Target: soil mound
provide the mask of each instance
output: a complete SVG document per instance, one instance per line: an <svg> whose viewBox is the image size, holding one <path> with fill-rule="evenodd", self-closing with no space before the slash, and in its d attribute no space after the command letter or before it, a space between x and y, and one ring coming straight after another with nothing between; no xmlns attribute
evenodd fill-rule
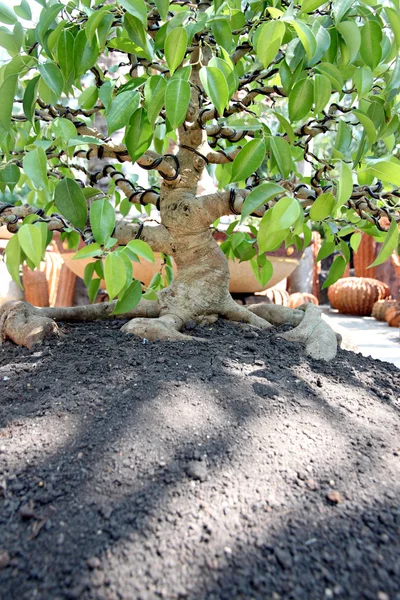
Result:
<svg viewBox="0 0 400 600"><path fill-rule="evenodd" d="M255 331L227 323L198 327L192 333L209 341L148 343L119 333L120 322L63 326L64 337L50 342L33 352L7 343L0 348L0 591L2 600L149 600L158 599L218 600L341 599L399 600L400 562L400 446L399 423L400 372L395 366L342 350L331 364L307 359L299 345L279 339L279 330Z"/></svg>

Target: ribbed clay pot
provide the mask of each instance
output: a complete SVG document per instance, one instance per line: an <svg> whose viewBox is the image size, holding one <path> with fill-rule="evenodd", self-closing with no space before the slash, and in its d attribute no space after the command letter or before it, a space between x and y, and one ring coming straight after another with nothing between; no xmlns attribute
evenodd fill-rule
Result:
<svg viewBox="0 0 400 600"><path fill-rule="evenodd" d="M397 303L397 301L393 299L383 299L385 300L380 300L374 303L372 310L372 317L379 321L385 321L386 311Z"/></svg>
<svg viewBox="0 0 400 600"><path fill-rule="evenodd" d="M318 300L313 294L307 293L299 292L290 295L289 300L289 308L296 308L301 305L307 303L311 303L318 306L319 302Z"/></svg>
<svg viewBox="0 0 400 600"><path fill-rule="evenodd" d="M387 309L385 316L386 321L390 327L400 327L400 303L398 303L393 306Z"/></svg>
<svg viewBox="0 0 400 600"><path fill-rule="evenodd" d="M372 315L371 314L374 303L387 297L390 296L390 291L387 285L377 280L370 278L354 278L350 277L341 279L328 288L328 298L332 308L336 308L341 314L350 314L362 316Z"/></svg>

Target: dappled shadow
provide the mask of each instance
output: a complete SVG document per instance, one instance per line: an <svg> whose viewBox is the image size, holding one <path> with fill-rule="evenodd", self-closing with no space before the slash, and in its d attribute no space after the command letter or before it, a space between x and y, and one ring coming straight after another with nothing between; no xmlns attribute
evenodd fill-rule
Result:
<svg viewBox="0 0 400 600"><path fill-rule="evenodd" d="M16 437L0 440L0 448L10 456L0 532L14 564L0 572L0 582L7 598L42 598L69 597L82 598L205 597L201 586L207 586L210 598L263 597L256 581L263 578L263 555L280 583L279 566L270 555L264 529L283 540L293 535L284 529L305 519L304 510L311 524L322 514L334 515L343 508L329 506L325 497L331 486L338 486L351 512L381 501L393 491L394 471L390 460L390 435L385 425L394 416L386 404L371 396L380 426L375 429L346 413L311 380L299 387L300 375L292 372L292 362L281 355L281 345L275 348L270 334L254 342L222 340L213 348L192 344L143 345L134 339L122 345L113 328L92 370L77 355L72 340L37 357L23 353L25 363L36 361L36 374L14 371L15 387L24 400L6 408L1 423ZM19 507L34 501L34 518L21 521ZM231 566L238 561L248 565L255 556L255 564L233 576ZM97 555L103 568L90 570L85 559ZM297 357L297 364L308 370L310 379L317 366ZM267 359L260 359L266 343L271 342ZM294 358L298 348L292 344L287 349ZM284 585L270 588L286 594ZM46 378L55 385L42 389ZM234 581L233 594L229 595L229 580ZM324 385L329 385L329 373L324 375ZM380 540L372 542L378 553ZM29 381L34 390L26 391Z"/></svg>

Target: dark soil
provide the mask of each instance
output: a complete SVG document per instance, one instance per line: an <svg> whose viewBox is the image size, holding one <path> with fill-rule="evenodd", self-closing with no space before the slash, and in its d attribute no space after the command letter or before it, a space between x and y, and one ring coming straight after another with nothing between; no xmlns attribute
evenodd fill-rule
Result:
<svg viewBox="0 0 400 600"><path fill-rule="evenodd" d="M115 600L164 599L214 600L343 599L400 600L400 446L399 423L400 371L391 365L341 350L336 361L329 364L308 360L299 345L285 342L272 331L258 333L225 323L196 328L195 334L210 342L148 343L120 334L117 323L63 327L64 336L33 352L6 343L0 350L0 595L3 600Z"/></svg>

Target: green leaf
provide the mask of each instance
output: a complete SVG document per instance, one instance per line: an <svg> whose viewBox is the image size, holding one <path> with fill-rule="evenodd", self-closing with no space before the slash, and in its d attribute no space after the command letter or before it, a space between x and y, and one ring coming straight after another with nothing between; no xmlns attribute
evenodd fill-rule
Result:
<svg viewBox="0 0 400 600"><path fill-rule="evenodd" d="M167 83L165 94L165 105L167 118L171 129L176 129L185 121L186 115L190 100L190 87L189 83L182 79L172 79Z"/></svg>
<svg viewBox="0 0 400 600"><path fill-rule="evenodd" d="M21 249L19 240L18 235L14 235L7 243L5 250L6 264L8 271L15 282L22 288L20 280Z"/></svg>
<svg viewBox="0 0 400 600"><path fill-rule="evenodd" d="M168 14L169 4L169 0L155 0L155 4L157 8L162 20L166 20Z"/></svg>
<svg viewBox="0 0 400 600"><path fill-rule="evenodd" d="M104 244L107 239L113 234L116 222L116 217L114 208L107 199L101 199L93 202L90 207L90 224L95 240L100 244Z"/></svg>
<svg viewBox="0 0 400 600"><path fill-rule="evenodd" d="M153 263L155 262L154 254L150 246L145 242L141 240L131 240L127 245L128 248L133 251L136 255L144 258L149 261Z"/></svg>
<svg viewBox="0 0 400 600"><path fill-rule="evenodd" d="M146 111L142 108L138 108L132 116L129 122L129 125L126 131L125 142L133 163L139 158L140 158L149 147L151 143L153 135L153 129L148 119Z"/></svg>
<svg viewBox="0 0 400 600"><path fill-rule="evenodd" d="M374 144L377 138L377 134L374 123L372 122L370 118L365 115L365 114L358 110L354 110L353 113L358 119L364 128L368 138L370 145Z"/></svg>
<svg viewBox="0 0 400 600"><path fill-rule="evenodd" d="M95 86L88 86L80 95L78 99L78 106L88 110L94 107L97 101L98 97L98 88Z"/></svg>
<svg viewBox="0 0 400 600"><path fill-rule="evenodd" d="M342 161L340 161L337 191L336 203L336 207L342 206L344 204L348 201L352 193L353 189L352 171L348 165Z"/></svg>
<svg viewBox="0 0 400 600"><path fill-rule="evenodd" d="M393 219L379 253L375 260L368 268L380 265L384 262L390 257L397 247L399 237L398 226L397 222Z"/></svg>
<svg viewBox="0 0 400 600"><path fill-rule="evenodd" d="M290 173L293 167L293 161L291 153L291 149L288 143L283 138L277 137L271 137L270 139L271 149L279 170L279 171L283 177L287 177Z"/></svg>
<svg viewBox="0 0 400 600"><path fill-rule="evenodd" d="M322 5L326 3L327 0L303 0L301 3L301 13L310 13L314 11Z"/></svg>
<svg viewBox="0 0 400 600"><path fill-rule="evenodd" d="M288 229L298 220L302 212L300 204L295 198L287 196L281 198L273 208L272 211L272 218L271 225L278 230Z"/></svg>
<svg viewBox="0 0 400 600"><path fill-rule="evenodd" d="M259 31L256 40L256 52L264 67L268 67L279 51L285 32L285 26L283 22L278 20L270 21L264 24Z"/></svg>
<svg viewBox="0 0 400 600"><path fill-rule="evenodd" d="M102 280L94 278L87 287L88 288L88 292L89 300L93 303L95 300L97 296L100 287L101 281Z"/></svg>
<svg viewBox="0 0 400 600"><path fill-rule="evenodd" d="M108 134L110 135L115 132L115 131L124 127L128 124L133 113L138 109L140 102L140 94L136 91L126 91L119 94L112 100L110 109L106 112L106 117L108 129Z"/></svg>
<svg viewBox="0 0 400 600"><path fill-rule="evenodd" d="M21 0L21 4L19 6L15 6L14 9L15 13L21 18L25 20L31 20L32 18L32 13L29 4L27 0Z"/></svg>
<svg viewBox="0 0 400 600"><path fill-rule="evenodd" d="M256 171L261 165L265 157L266 151L265 143L263 139L252 139L241 149L235 158L232 167L232 171L231 182L242 181L246 179Z"/></svg>
<svg viewBox="0 0 400 600"><path fill-rule="evenodd" d="M99 52L99 50L97 42L94 37L91 43L90 43L86 36L85 30L81 30L75 37L74 48L74 71L75 77L79 77L91 69L96 63Z"/></svg>
<svg viewBox="0 0 400 600"><path fill-rule="evenodd" d="M217 67L203 67L200 71L200 80L209 98L216 109L218 114L222 116L229 102L230 97L228 84L223 73Z"/></svg>
<svg viewBox="0 0 400 600"><path fill-rule="evenodd" d="M323 260L329 256L335 251L336 247L335 243L333 242L324 241L322 244L317 256L316 261L318 262Z"/></svg>
<svg viewBox="0 0 400 600"><path fill-rule="evenodd" d="M146 31L141 21L136 17L127 13L124 16L124 24L127 31L130 39L150 57L149 51L150 49L147 36Z"/></svg>
<svg viewBox="0 0 400 600"><path fill-rule="evenodd" d="M267 258L262 266L257 268L257 272L256 276L260 282L262 286L266 286L266 285L273 275L274 269L273 265Z"/></svg>
<svg viewBox="0 0 400 600"><path fill-rule="evenodd" d="M145 2L142 0L119 0L119 2L126 10L126 11L140 20L145 28L147 29L147 10Z"/></svg>
<svg viewBox="0 0 400 600"><path fill-rule="evenodd" d="M164 77L157 75L153 75L146 81L144 89L145 103L145 107L147 111L150 124L153 126L164 105L166 84Z"/></svg>
<svg viewBox="0 0 400 600"><path fill-rule="evenodd" d="M68 87L71 85L75 75L74 54L74 45L75 41L71 32L67 30L63 30L60 34L57 44L57 56L59 64Z"/></svg>
<svg viewBox="0 0 400 600"><path fill-rule="evenodd" d="M57 3L49 7L45 6L41 12L38 24L36 28L36 35L37 41L43 44L46 34L48 34L51 25L59 12L65 8L64 4Z"/></svg>
<svg viewBox="0 0 400 600"><path fill-rule="evenodd" d="M311 60L314 56L316 52L317 48L317 44L316 39L310 28L302 21L298 20L290 20L289 22L293 25L302 44L306 52L308 59Z"/></svg>
<svg viewBox="0 0 400 600"><path fill-rule="evenodd" d="M317 113L321 112L327 105L330 100L332 90L330 80L325 75L319 74L315 74L314 79L314 112Z"/></svg>
<svg viewBox="0 0 400 600"><path fill-rule="evenodd" d="M118 299L116 306L112 314L124 314L129 312L140 302L142 295L142 289L141 285L139 281L133 281L126 290L123 295L122 298Z"/></svg>
<svg viewBox="0 0 400 600"><path fill-rule="evenodd" d="M269 209L264 215L260 223L257 239L260 254L267 251L274 251L280 246L287 236L289 232L289 229L279 230L272 224L273 209Z"/></svg>
<svg viewBox="0 0 400 600"><path fill-rule="evenodd" d="M46 62L46 63L38 65L38 69L45 82L52 91L59 97L61 94L64 87L64 78L61 71L57 65L51 61Z"/></svg>
<svg viewBox="0 0 400 600"><path fill-rule="evenodd" d="M114 253L110 253L106 258L104 266L104 273L107 290L111 301L125 286L126 284L126 272L124 262L121 257L120 257Z"/></svg>
<svg viewBox="0 0 400 600"><path fill-rule="evenodd" d="M12 192L19 180L21 175L19 167L15 164L10 164L0 169L0 181L8 186L11 192Z"/></svg>
<svg viewBox="0 0 400 600"><path fill-rule="evenodd" d="M286 192L286 189L277 184L273 183L265 183L256 187L246 198L242 206L241 213L241 219L242 221L248 216L270 200L278 195Z"/></svg>
<svg viewBox="0 0 400 600"><path fill-rule="evenodd" d="M85 31L89 43L92 43L92 41L97 32L98 28L100 27L103 20L106 17L111 13L106 9L101 9L103 10L98 10L90 15L89 19L88 19L86 24Z"/></svg>
<svg viewBox="0 0 400 600"><path fill-rule="evenodd" d="M102 140L92 136L79 136L76 138L71 138L68 143L69 148L70 147L80 145L86 145L90 144L95 145L102 145Z"/></svg>
<svg viewBox="0 0 400 600"><path fill-rule="evenodd" d="M400 48L400 24L399 7L397 10L385 6L385 11L387 15L393 31L397 46L399 46Z"/></svg>
<svg viewBox="0 0 400 600"><path fill-rule="evenodd" d="M342 90L344 83L343 75L335 65L328 63L320 63L314 68L322 74L327 76L330 80L332 84L334 89L340 92Z"/></svg>
<svg viewBox="0 0 400 600"><path fill-rule="evenodd" d="M14 101L15 94L17 89L18 77L17 75L10 75L4 79L0 87L0 96L1 100L0 105L0 123L6 131L10 131L11 127L11 118Z"/></svg>
<svg viewBox="0 0 400 600"><path fill-rule="evenodd" d="M373 74L371 70L367 65L363 67L358 67L355 71L353 77L354 84L357 90L359 99L360 99L367 95L370 91L372 87L373 83Z"/></svg>
<svg viewBox="0 0 400 600"><path fill-rule="evenodd" d="M102 250L99 243L92 243L78 251L72 258L74 260L84 259L89 258L100 256L102 254Z"/></svg>
<svg viewBox="0 0 400 600"><path fill-rule="evenodd" d="M215 57L213 57L208 64L209 67L215 67L220 70L223 74L225 78L228 85L229 92L229 96L232 97L237 90L239 82L238 77L233 65L230 64L225 60Z"/></svg>
<svg viewBox="0 0 400 600"><path fill-rule="evenodd" d="M357 233L353 233L350 239L350 245L352 249L355 253L357 253L360 243L361 243L362 235L360 232L355 232Z"/></svg>
<svg viewBox="0 0 400 600"><path fill-rule="evenodd" d="M230 25L228 20L225 16L212 21L211 24L211 29L213 36L219 47L231 52L234 46L234 42Z"/></svg>
<svg viewBox="0 0 400 600"><path fill-rule="evenodd" d="M6 28L0 27L0 46L6 49L9 55L13 57L19 54L22 42L21 37L23 36L22 27L18 22L14 27L14 33L9 32ZM22 36L18 35L17 32L19 30ZM15 31L16 27L17 31Z"/></svg>
<svg viewBox="0 0 400 600"><path fill-rule="evenodd" d="M181 27L178 27L171 30L168 34L165 41L164 52L170 73L172 75L183 60L187 49L188 37L185 29Z"/></svg>
<svg viewBox="0 0 400 600"><path fill-rule="evenodd" d="M380 61L382 56L382 50L381 46L382 36L382 31L380 25L375 21L370 20L361 28L361 43L360 54L365 64L369 66L373 71Z"/></svg>
<svg viewBox="0 0 400 600"><path fill-rule="evenodd" d="M360 29L357 24L353 21L345 21L336 26L342 36L348 49L349 53L349 63L352 63L356 58L360 49L361 43L361 38Z"/></svg>
<svg viewBox="0 0 400 600"><path fill-rule="evenodd" d="M336 23L339 23L346 14L354 4L354 0L335 0L333 3L333 11L335 18Z"/></svg>
<svg viewBox="0 0 400 600"><path fill-rule="evenodd" d="M10 25L11 25L15 24L18 20L15 14L11 8L10 8L5 4L1 2L0 5L0 22Z"/></svg>
<svg viewBox="0 0 400 600"><path fill-rule="evenodd" d="M319 221L324 219L332 215L335 204L335 198L331 192L326 192L317 197L317 198L313 203L310 210L310 218L314 221Z"/></svg>
<svg viewBox="0 0 400 600"><path fill-rule="evenodd" d="M85 197L79 185L73 180L69 178L65 178L56 186L54 197L54 202L57 208L65 218L78 228L82 229L85 227L88 213Z"/></svg>
<svg viewBox="0 0 400 600"><path fill-rule="evenodd" d="M308 79L302 79L295 84L289 96L288 111L289 109L289 117L292 122L297 121L302 119L310 112L314 97L314 90L312 81Z"/></svg>
<svg viewBox="0 0 400 600"><path fill-rule="evenodd" d="M71 137L72 138L78 135L75 125L69 120L65 118L56 118L52 124L52 130L57 139L59 136L63 142L67 144Z"/></svg>
<svg viewBox="0 0 400 600"><path fill-rule="evenodd" d="M42 189L46 189L48 185L47 168L47 161L46 154L43 148L40 147L27 153L23 159L23 170L37 188Z"/></svg>
<svg viewBox="0 0 400 600"><path fill-rule="evenodd" d="M281 115L277 112L273 111L274 116L277 118L280 124L287 135L291 144L294 144L295 140L295 134L293 129L289 122ZM259 128L259 124L258 123L257 128L258 129ZM235 125L231 125L235 128L236 128Z"/></svg>
<svg viewBox="0 0 400 600"><path fill-rule="evenodd" d="M400 165L393 162L387 161L379 161L374 164L369 166L368 170L375 176L400 188Z"/></svg>
<svg viewBox="0 0 400 600"><path fill-rule="evenodd" d="M91 261L93 262L89 262L85 267L84 272L83 282L84 281L86 287L88 287L93 277L95 266L95 262Z"/></svg>
<svg viewBox="0 0 400 600"><path fill-rule="evenodd" d="M40 75L38 75L29 81L25 90L23 98L23 110L25 115L30 122L33 123L33 119L37 97L37 93L40 77Z"/></svg>
<svg viewBox="0 0 400 600"><path fill-rule="evenodd" d="M324 289L335 283L343 276L345 270L347 265L347 261L341 256L337 256L333 262L329 270L327 279L325 281L322 287Z"/></svg>
<svg viewBox="0 0 400 600"><path fill-rule="evenodd" d="M42 235L40 230L34 225L29 224L25 224L20 227L17 234L20 245L27 258L39 269L42 256Z"/></svg>

